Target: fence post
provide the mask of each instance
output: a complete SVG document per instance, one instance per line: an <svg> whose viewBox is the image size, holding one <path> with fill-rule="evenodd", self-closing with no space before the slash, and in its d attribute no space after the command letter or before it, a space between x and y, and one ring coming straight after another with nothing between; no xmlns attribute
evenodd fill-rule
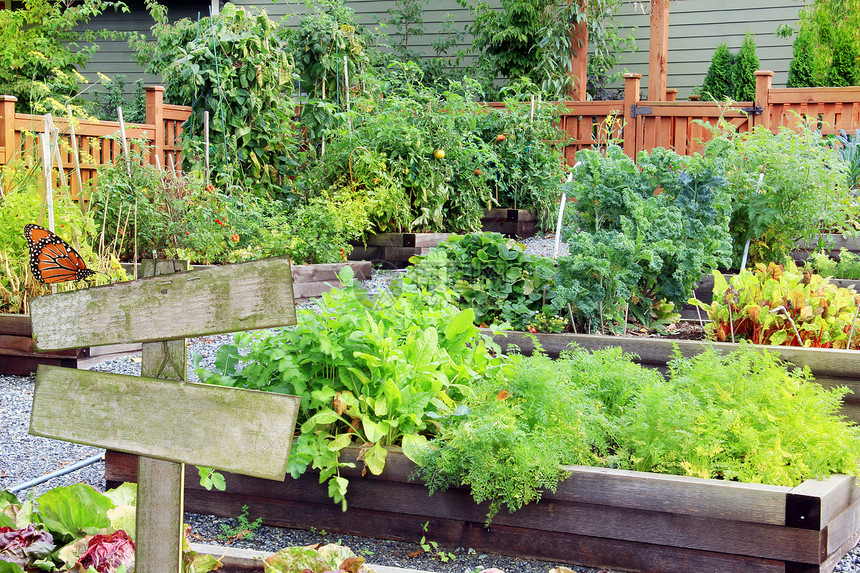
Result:
<svg viewBox="0 0 860 573"><path fill-rule="evenodd" d="M770 129L771 117L771 113L769 101L769 92L772 85L773 71L765 70L758 70L754 73L756 77L756 91L754 104L762 107L762 113L758 116L753 117L752 125L755 127L760 125L766 129Z"/></svg>
<svg viewBox="0 0 860 573"><path fill-rule="evenodd" d="M572 100L577 101L585 101L587 97L586 86L587 88L587 73L588 29L586 20L578 23L572 28L571 65L571 82L568 88L568 93ZM587 12L588 6L588 0L579 0L582 10Z"/></svg>
<svg viewBox="0 0 860 573"><path fill-rule="evenodd" d="M164 87L160 86L148 86L145 88L146 96L146 123L153 126L153 147L150 156L150 164L165 165L164 158L165 160L163 147L165 138L163 98L164 91Z"/></svg>
<svg viewBox="0 0 860 573"><path fill-rule="evenodd" d="M15 107L16 97L3 94L0 98L0 149L3 152L1 158L0 165L5 165L9 163L12 154L15 146Z"/></svg>
<svg viewBox="0 0 860 573"><path fill-rule="evenodd" d="M667 87L669 12L669 0L652 0L650 4L650 40L647 97L649 101L664 101Z"/></svg>
<svg viewBox="0 0 860 573"><path fill-rule="evenodd" d="M637 142L639 133L638 128L638 118L633 116L633 106L640 101L640 89L642 74L636 73L627 73L623 75L624 79L624 113L623 146L624 152L630 157L635 159Z"/></svg>

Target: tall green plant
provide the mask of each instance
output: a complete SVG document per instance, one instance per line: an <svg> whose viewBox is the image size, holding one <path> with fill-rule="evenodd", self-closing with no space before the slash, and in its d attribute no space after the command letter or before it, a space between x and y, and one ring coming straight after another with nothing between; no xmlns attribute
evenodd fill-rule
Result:
<svg viewBox="0 0 860 573"><path fill-rule="evenodd" d="M748 32L738 54L735 58L732 70L733 97L734 101L741 101L746 102L755 100L756 82L755 72L759 67L759 61L756 51L756 47L753 36Z"/></svg>
<svg viewBox="0 0 860 573"><path fill-rule="evenodd" d="M81 104L76 98L79 84L86 81L80 74L99 47L95 42L100 38L118 39L119 34L108 32L80 32L79 28L110 9L128 13L128 8L123 2L88 0L72 3L53 0L25 0L22 7L11 10L0 10L0 93L17 97L16 109L20 113L55 113L67 116L66 104L72 103ZM84 46L78 42L92 42Z"/></svg>
<svg viewBox="0 0 860 573"><path fill-rule="evenodd" d="M709 100L721 101L733 97L734 91L732 70L734 59L730 52L726 43L721 43L715 50L700 91L704 99Z"/></svg>
<svg viewBox="0 0 860 573"><path fill-rule="evenodd" d="M561 98L571 84L571 50L577 48L572 45L571 26L584 21L589 28L589 42L594 49L589 71L593 78L607 78L611 69L616 66L623 48L633 42L619 38L614 16L620 2L616 0L591 0L585 8L580 2L555 2L551 0L502 0L500 8L483 0L457 0L460 4L471 9L475 19L469 30L473 36L473 48L479 55L479 61L485 66L491 80L499 76L512 80L527 78L551 98Z"/></svg>
<svg viewBox="0 0 860 573"><path fill-rule="evenodd" d="M183 158L187 169L202 170L205 163L204 114L208 111L211 149L209 161L213 182L222 189L241 188L262 196L281 197L289 193L296 166L297 136L292 120L294 113L293 60L275 25L264 12L254 16L229 3L218 15L194 22L186 18L169 25L163 7L150 3L151 11L157 22L152 29L154 41L137 38L134 44L138 50L137 60L153 73L160 73L166 85L166 98L192 106L192 114L184 125L182 137Z"/></svg>

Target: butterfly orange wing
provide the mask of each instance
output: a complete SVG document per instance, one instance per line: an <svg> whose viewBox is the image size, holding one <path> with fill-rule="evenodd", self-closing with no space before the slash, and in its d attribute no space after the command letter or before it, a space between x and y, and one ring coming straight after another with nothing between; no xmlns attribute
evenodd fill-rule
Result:
<svg viewBox="0 0 860 573"><path fill-rule="evenodd" d="M61 238L50 231L34 224L27 224L24 229L24 233L30 253L30 265L31 271L36 279L45 284L53 284L66 281L82 280L95 274L92 270L87 269L83 260L77 252Z"/></svg>

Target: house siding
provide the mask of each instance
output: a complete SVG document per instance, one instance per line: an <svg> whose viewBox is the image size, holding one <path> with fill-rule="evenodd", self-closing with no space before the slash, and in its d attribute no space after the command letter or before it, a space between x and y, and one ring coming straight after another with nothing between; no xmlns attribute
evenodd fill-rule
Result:
<svg viewBox="0 0 860 573"><path fill-rule="evenodd" d="M670 4L668 87L679 89L678 98L686 98L703 80L715 48L724 41L734 54L738 51L748 30L754 35L761 69L774 70L774 87L784 87L792 54L791 39L777 38L775 32L780 24L794 25L804 2L796 0L721 0L672 0ZM650 29L649 16L634 8L634 0L625 0L617 15L621 35L633 34L638 51L624 54L619 70L642 73L642 90L647 90L648 53ZM434 55L431 43L450 19L455 30L463 32L471 19L468 11L459 6L455 0L427 1L424 10L425 34L411 39L409 48L426 56ZM104 41L84 75L94 82L98 82L96 70L108 75L125 74L128 82L127 91L131 91L136 80L140 79L147 83L156 83L158 78L145 74L133 60L127 43ZM392 0L351 0L346 4L355 11L357 22L373 34L387 33L395 36L395 30L380 23L388 18L388 10L396 6ZM132 5L133 14L106 13L89 24L88 28L148 32L152 22L140 3ZM256 2L237 0L235 4L252 11L265 10L271 19L292 27L297 26L306 9L303 2ZM168 14L171 20L208 15L209 2L198 2L192 8L185 4L170 7ZM469 51L471 37L464 35L463 41L449 52L453 53L459 48Z"/></svg>

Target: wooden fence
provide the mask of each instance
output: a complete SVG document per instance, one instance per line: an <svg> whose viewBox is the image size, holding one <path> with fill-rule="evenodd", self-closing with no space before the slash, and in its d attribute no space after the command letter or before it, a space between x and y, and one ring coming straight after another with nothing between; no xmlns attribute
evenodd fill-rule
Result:
<svg viewBox="0 0 860 573"><path fill-rule="evenodd" d="M624 100L610 101L571 101L561 103L567 109L561 115L560 124L571 140L564 150L564 158L572 165L579 150L606 143L608 136L622 140L625 153L634 158L641 151L658 147L671 148L683 156L699 152L709 137L709 130L703 124L716 124L722 117L742 132L761 126L776 131L784 127L795 129L805 121L829 135L841 129L853 134L860 126L860 86L837 88L771 88L773 71L757 71L756 102L723 103L696 101L674 101L674 90L668 90L667 101L640 101L641 74L625 74ZM190 114L190 107L163 104L163 87L149 87L146 91L146 120L144 124L126 126L126 137L143 142L150 161L166 167L181 164L179 139L183 123ZM14 113L16 97L0 96L0 168L17 159L34 160L39 156L37 134L44 131L45 117ZM94 177L99 166L115 162L121 153L120 126L117 122L93 122L75 121L75 138L81 159L81 179L84 184ZM59 131L63 167L69 177L72 198L80 191L75 178L70 176L74 170L73 148L68 118L55 118L54 122Z"/></svg>
<svg viewBox="0 0 860 573"><path fill-rule="evenodd" d="M76 168L74 149L78 149L80 180L86 190L88 181L94 178L100 165L113 164L123 154L119 122L103 121L86 121L59 117L53 117L53 125L59 130L58 143L63 170L69 182L71 197L76 199L80 191L80 186L74 173ZM177 165L181 162L178 138L182 131L182 124L190 115L191 107L163 104L164 87L156 86L146 88L146 119L144 124L125 124L125 134L132 149L143 152L151 163L164 166ZM27 164L41 162L41 155L38 134L45 132L46 116L15 113L16 98L11 96L0 96L0 168L19 160ZM74 129L74 143L72 139L72 129Z"/></svg>

